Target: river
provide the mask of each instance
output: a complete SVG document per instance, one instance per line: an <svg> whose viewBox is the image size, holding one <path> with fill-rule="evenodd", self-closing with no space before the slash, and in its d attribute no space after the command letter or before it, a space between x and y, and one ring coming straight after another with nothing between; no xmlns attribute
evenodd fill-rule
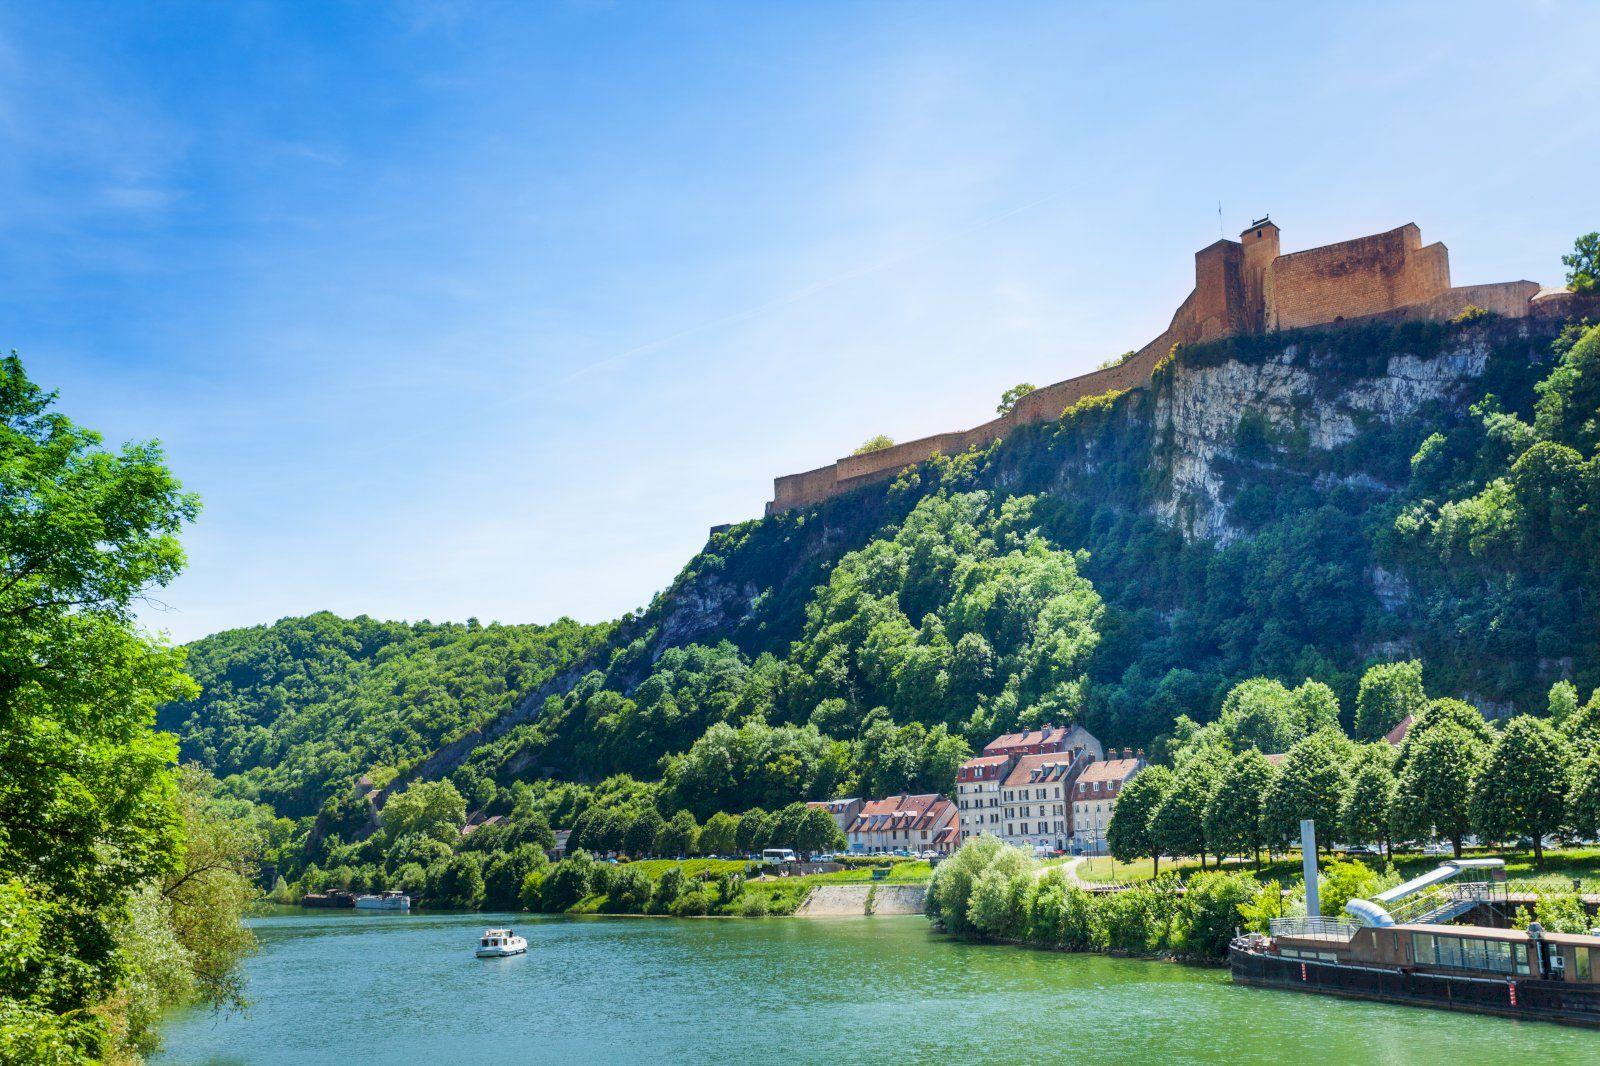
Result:
<svg viewBox="0 0 1600 1066"><path fill-rule="evenodd" d="M1221 970L955 942L938 935L920 917L824 920L563 919L512 915L364 915L351 912L304 912L255 920L262 951L247 964L251 1008L243 1015L189 1012L168 1021L160 1064L396 1064L668 1062L839 1063L971 1062L1033 1064L1086 1055L1102 1062L1351 1064L1526 1061L1550 1064L1600 1061L1600 1033L1549 1025L1235 987ZM482 928L510 924L529 938L529 954L512 959L476 960L471 951Z"/></svg>

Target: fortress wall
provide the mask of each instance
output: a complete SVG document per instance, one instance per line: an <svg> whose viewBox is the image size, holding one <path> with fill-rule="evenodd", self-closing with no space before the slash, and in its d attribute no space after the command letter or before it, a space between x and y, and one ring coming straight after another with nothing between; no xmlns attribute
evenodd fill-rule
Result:
<svg viewBox="0 0 1600 1066"><path fill-rule="evenodd" d="M1568 316L1581 306L1600 311L1600 297L1578 297L1563 291L1543 291L1528 281L1451 288L1447 249L1440 242L1423 247L1419 228L1409 223L1389 232L1268 259L1277 249L1277 227L1256 226L1244 235L1249 245L1223 239L1196 253L1196 286L1174 313L1169 328L1121 364L1043 387L1018 400L1011 413L969 430L935 435L860 456L850 456L822 468L777 479L768 515L816 503L851 488L885 479L936 454L954 455L1004 437L1021 424L1059 419L1065 409L1086 397L1143 387L1175 345L1201 343L1225 337L1375 318L1447 321L1474 305L1510 318Z"/></svg>
<svg viewBox="0 0 1600 1066"><path fill-rule="evenodd" d="M1600 319L1600 294L1577 294L1563 288L1542 290L1530 301L1530 315L1541 319L1556 318L1578 318L1587 317Z"/></svg>
<svg viewBox="0 0 1600 1066"><path fill-rule="evenodd" d="M852 481L891 469L896 469L924 461L937 452L948 453L952 446L959 445L962 434L958 432L941 434L906 442L873 452L841 458L835 463L839 482Z"/></svg>
<svg viewBox="0 0 1600 1066"><path fill-rule="evenodd" d="M796 507L807 506L828 498L835 490L837 481L836 464L829 465L802 473L777 477L774 482L774 499L768 506L766 513L770 514Z"/></svg>
<svg viewBox="0 0 1600 1066"><path fill-rule="evenodd" d="M1197 253L1195 257L1196 285L1191 297L1180 310L1183 322L1175 320L1173 325L1186 334L1185 341L1189 343L1205 342L1246 331L1246 324L1243 276L1244 253L1241 245L1232 241L1221 240Z"/></svg>
<svg viewBox="0 0 1600 1066"><path fill-rule="evenodd" d="M1420 231L1413 223L1385 233L1278 257L1270 267L1272 302L1268 310L1268 329L1284 330L1373 315L1429 300L1449 290L1448 253L1441 243L1421 248Z"/></svg>
<svg viewBox="0 0 1600 1066"><path fill-rule="evenodd" d="M1407 317L1437 321L1447 321L1454 318L1471 305L1508 318L1526 318L1531 312L1531 301L1539 291L1539 284L1529 281L1511 282L1454 287L1423 303L1406 309Z"/></svg>

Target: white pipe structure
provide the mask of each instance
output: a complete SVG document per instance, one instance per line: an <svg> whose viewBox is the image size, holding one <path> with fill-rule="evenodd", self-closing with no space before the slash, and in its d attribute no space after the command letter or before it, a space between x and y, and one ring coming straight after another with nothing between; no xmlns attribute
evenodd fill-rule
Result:
<svg viewBox="0 0 1600 1066"><path fill-rule="evenodd" d="M1345 906L1345 911L1366 925L1384 927L1397 924L1388 906L1444 883L1467 871L1504 869L1504 860L1496 858L1450 860L1435 869L1379 894L1372 900L1352 899Z"/></svg>

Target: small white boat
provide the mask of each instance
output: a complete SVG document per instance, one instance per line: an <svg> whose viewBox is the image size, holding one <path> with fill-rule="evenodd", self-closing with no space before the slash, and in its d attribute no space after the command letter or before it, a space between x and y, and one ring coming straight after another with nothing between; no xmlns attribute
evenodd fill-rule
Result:
<svg viewBox="0 0 1600 1066"><path fill-rule="evenodd" d="M399 891L392 890L377 894L366 894L355 897L354 907L359 910L392 911L408 912L411 905L410 897Z"/></svg>
<svg viewBox="0 0 1600 1066"><path fill-rule="evenodd" d="M527 943L524 937L517 935L510 929L486 929L476 950L476 955L481 958L488 957L502 957L526 953Z"/></svg>

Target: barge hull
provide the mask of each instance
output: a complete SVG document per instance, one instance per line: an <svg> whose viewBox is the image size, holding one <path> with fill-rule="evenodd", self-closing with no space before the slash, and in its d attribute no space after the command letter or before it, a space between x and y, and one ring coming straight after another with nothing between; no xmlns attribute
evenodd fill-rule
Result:
<svg viewBox="0 0 1600 1066"><path fill-rule="evenodd" d="M1527 977L1503 978L1474 977L1330 963L1287 958L1234 948L1230 949L1230 968L1235 984L1325 994L1402 1004L1484 1013L1531 1020L1541 1020L1600 1028L1600 987Z"/></svg>

